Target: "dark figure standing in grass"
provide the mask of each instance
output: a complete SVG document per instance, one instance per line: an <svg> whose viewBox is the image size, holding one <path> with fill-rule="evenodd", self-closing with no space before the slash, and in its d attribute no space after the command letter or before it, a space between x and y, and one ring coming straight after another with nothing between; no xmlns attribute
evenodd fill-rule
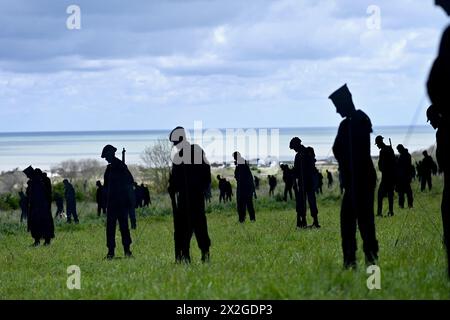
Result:
<svg viewBox="0 0 450 320"><path fill-rule="evenodd" d="M195 144L191 144L187 141L185 130L181 127L177 127L170 134L169 139L174 145L176 152L172 154L172 168L170 177L168 190L172 201L174 225L175 258L178 263L182 262L191 263L190 250L190 241L194 233L202 255L201 259L203 263L210 260L210 248L211 242L208 233L204 194L211 182L211 169L202 148Z"/></svg>
<svg viewBox="0 0 450 320"><path fill-rule="evenodd" d="M397 147L399 154L397 161L396 169L397 175L397 181L396 186L399 197L399 207L404 209L405 203L405 196L406 194L408 204L408 208L413 208L413 194L411 186L412 175L411 173L412 163L411 156L407 149L400 143Z"/></svg>
<svg viewBox="0 0 450 320"><path fill-rule="evenodd" d="M319 194L323 194L323 174L316 168L315 167L316 175L316 193Z"/></svg>
<svg viewBox="0 0 450 320"><path fill-rule="evenodd" d="M294 176L293 172L289 167L287 164L281 164L280 167L282 169L283 175L282 177L285 185L283 199L285 201L287 201L288 195L288 193L291 200L293 199L292 192L294 185Z"/></svg>
<svg viewBox="0 0 450 320"><path fill-rule="evenodd" d="M151 200L149 188L142 183L141 186L141 187L143 191L143 206L145 207L149 207L150 203L151 205Z"/></svg>
<svg viewBox="0 0 450 320"><path fill-rule="evenodd" d="M450 140L450 92L448 88L450 81L450 27L447 27L442 37L438 56L434 62L427 84L428 92L430 99L433 104L428 111L428 117L433 128L437 129L436 139L437 143L436 155L440 170L444 172L444 186L441 209L444 235L444 243L447 251L448 275L450 278L450 154L449 150ZM436 0L435 3L443 8L447 15L450 15L450 0Z"/></svg>
<svg viewBox="0 0 450 320"><path fill-rule="evenodd" d="M326 172L328 183L328 187L329 189L332 188L333 184L333 177L332 173L328 170L326 170Z"/></svg>
<svg viewBox="0 0 450 320"><path fill-rule="evenodd" d="M225 185L225 197L227 201L231 202L232 200L233 193L232 188L232 186L230 182L226 180Z"/></svg>
<svg viewBox="0 0 450 320"><path fill-rule="evenodd" d="M19 195L19 204L21 211L21 215L20 220L21 224L24 220L27 220L28 212L28 199L24 192L20 190Z"/></svg>
<svg viewBox="0 0 450 320"><path fill-rule="evenodd" d="M423 155L424 157L420 164L421 174L421 192L425 191L427 184L430 191L432 190L432 175L437 173L437 168L436 164L432 158L428 153L427 151L423 151Z"/></svg>
<svg viewBox="0 0 450 320"><path fill-rule="evenodd" d="M302 145L301 141L298 137L294 137L290 142L290 148L296 152L294 163L294 177L296 181L297 188L296 197L297 225L298 228L307 228L307 221L306 214L307 210L306 201L308 202L313 222L312 227L321 228L318 219L318 210L317 206L314 186L315 174L315 160L312 156L311 151Z"/></svg>
<svg viewBox="0 0 450 320"><path fill-rule="evenodd" d="M244 223L246 218L246 212L248 209L249 216L251 221L256 221L254 205L253 204L253 196L256 196L253 176L250 169L249 165L239 152L234 152L233 156L236 166L234 175L236 179L237 183L237 188L236 192L237 196L237 207L239 219L239 223Z"/></svg>
<svg viewBox="0 0 450 320"><path fill-rule="evenodd" d="M269 192L269 196L274 196L274 192L277 185L277 180L275 176L271 175L268 176Z"/></svg>
<svg viewBox="0 0 450 320"><path fill-rule="evenodd" d="M141 185L140 187L136 181L134 184L135 200L136 198L135 208L142 208L143 204L143 197L144 199L143 191L141 187Z"/></svg>
<svg viewBox="0 0 450 320"><path fill-rule="evenodd" d="M254 175L254 180L255 190L259 190L260 181L259 177L255 176Z"/></svg>
<svg viewBox="0 0 450 320"><path fill-rule="evenodd" d="M333 153L338 162L345 192L343 197L341 211L341 230L344 264L344 268L356 268L356 254L357 246L356 235L357 223L363 242L363 248L367 264L376 264L378 257L378 243L376 238L374 216L374 195L376 183L376 174L371 157L370 151L372 126L370 119L363 111L355 109L350 91L346 84L329 96L335 106L337 111L344 119L341 123L333 147Z"/></svg>
<svg viewBox="0 0 450 320"><path fill-rule="evenodd" d="M55 218L61 217L60 218L64 217L63 216L64 210L64 200L63 196L59 193L55 193L54 196L54 197L56 208Z"/></svg>
<svg viewBox="0 0 450 320"><path fill-rule="evenodd" d="M106 211L107 215L106 224L106 235L108 252L106 258L109 260L114 258L116 245L115 241L116 225L118 221L122 239L122 243L124 250L125 257L131 257L132 253L129 248L132 242L128 225L128 216L130 208L134 206L131 196L134 180L130 172L124 162L119 159L115 156L116 148L110 145L106 145L103 149L101 157L105 159L108 163L104 176L104 184L106 199Z"/></svg>
<svg viewBox="0 0 450 320"><path fill-rule="evenodd" d="M29 179L26 193L28 200L28 231L30 231L34 241L34 246L39 246L41 238L45 240L44 245L49 245L53 237L54 239L54 225L47 195L46 183L42 174L37 172L30 166L23 171Z"/></svg>
<svg viewBox="0 0 450 320"><path fill-rule="evenodd" d="M217 174L219 192L219 203L223 201L224 203L227 201L226 192L226 182L227 182L225 178L221 178L221 176Z"/></svg>
<svg viewBox="0 0 450 320"><path fill-rule="evenodd" d="M383 217L382 210L383 204L383 200L387 195L388 199L389 209L388 216L393 216L394 214L393 206L394 200L395 183L396 173L396 160L394 152L391 146L386 145L383 140L384 138L380 135L376 137L375 142L380 151L378 165L378 167L382 175L381 181L378 190L378 199L377 216Z"/></svg>
<svg viewBox="0 0 450 320"><path fill-rule="evenodd" d="M98 180L97 182L96 180L96 188L97 186L96 194L97 212L98 216L101 216L102 212L104 214L106 214L105 193L105 191L103 185L100 183L102 182Z"/></svg>
<svg viewBox="0 0 450 320"><path fill-rule="evenodd" d="M72 215L74 220L75 223L79 223L78 214L77 216L76 200L76 196L74 188L72 184L66 179L63 180L65 190L66 208L67 219L67 223L71 223L72 221Z"/></svg>

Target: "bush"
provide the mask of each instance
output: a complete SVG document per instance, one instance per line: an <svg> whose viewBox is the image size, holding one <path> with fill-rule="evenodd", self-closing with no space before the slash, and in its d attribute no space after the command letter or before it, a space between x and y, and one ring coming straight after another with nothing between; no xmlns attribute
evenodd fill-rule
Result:
<svg viewBox="0 0 450 320"><path fill-rule="evenodd" d="M12 210L17 210L19 207L19 197L18 195L14 195L10 193L6 194L4 194L0 196L0 210L5 210L3 211Z"/></svg>

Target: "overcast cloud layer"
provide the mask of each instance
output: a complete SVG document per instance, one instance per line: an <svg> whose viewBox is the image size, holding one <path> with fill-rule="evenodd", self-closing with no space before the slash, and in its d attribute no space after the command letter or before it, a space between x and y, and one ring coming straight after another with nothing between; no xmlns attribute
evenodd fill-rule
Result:
<svg viewBox="0 0 450 320"><path fill-rule="evenodd" d="M340 120L327 97L334 89L347 82L357 105L370 115L374 125L398 125L425 124L424 112L427 102L424 83L439 43L441 32L449 20L432 0L357 0L282 0L190 1L182 0L84 1L42 0L36 1L0 0L0 131L111 130L140 129L167 129L179 124L192 128L194 120L202 120L205 127L255 127L336 126ZM67 8L72 3L81 7L81 30L66 29ZM381 31L367 28L367 9L373 3L381 8ZM416 123L412 120L422 100L422 112Z"/></svg>

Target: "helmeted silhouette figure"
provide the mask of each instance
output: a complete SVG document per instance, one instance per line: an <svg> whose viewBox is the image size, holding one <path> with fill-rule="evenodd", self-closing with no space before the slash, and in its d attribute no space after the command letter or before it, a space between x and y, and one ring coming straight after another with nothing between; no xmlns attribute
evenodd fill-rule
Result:
<svg viewBox="0 0 450 320"><path fill-rule="evenodd" d="M63 196L59 193L55 193L54 195L54 199L56 207L55 219L56 218L58 217L61 218L63 217L64 209L64 200Z"/></svg>
<svg viewBox="0 0 450 320"><path fill-rule="evenodd" d="M411 156L406 148L400 143L397 147L398 153L399 151L399 156L397 160L396 171L397 176L396 181L396 187L399 197L399 204L400 208L404 208L405 198L405 193L407 198L408 204L408 208L413 208L413 194L411 186L412 175L411 174L412 163Z"/></svg>
<svg viewBox="0 0 450 320"><path fill-rule="evenodd" d="M428 153L427 151L423 151L423 155L424 157L420 164L421 177L420 182L421 180L421 191L425 191L427 184L430 191L432 190L432 175L437 173L437 168L436 164L432 158Z"/></svg>
<svg viewBox="0 0 450 320"><path fill-rule="evenodd" d="M150 203L151 205L151 200L149 188L142 183L141 186L143 193L143 206L145 207L149 207Z"/></svg>
<svg viewBox="0 0 450 320"><path fill-rule="evenodd" d="M48 198L46 182L40 170L37 171L30 166L23 171L28 178L29 179L26 193L28 200L28 231L30 231L32 236L35 241L33 246L39 246L41 238L45 240L44 245L49 245L53 237L54 239L54 225Z"/></svg>
<svg viewBox="0 0 450 320"><path fill-rule="evenodd" d="M296 152L294 163L294 177L296 181L297 188L296 197L297 225L298 228L307 228L306 210L307 212L306 203L307 198L313 222L312 227L321 228L318 219L318 211L315 193L315 177L316 173L315 168L315 160L312 152L302 145L301 141L298 137L294 137L290 142L289 148Z"/></svg>
<svg viewBox="0 0 450 320"><path fill-rule="evenodd" d="M326 170L326 174L328 183L328 188L332 188L333 184L334 180L333 182L333 174L328 170Z"/></svg>
<svg viewBox="0 0 450 320"><path fill-rule="evenodd" d="M186 138L186 133L183 127L177 127L169 134L169 140L175 145L172 154L172 167L168 190L171 197L173 210L174 226L175 258L177 262L191 263L190 250L190 243L193 233L196 236L197 242L202 254L201 258L203 262L209 261L210 255L210 248L211 242L208 233L204 194L211 182L211 169L203 150L199 145L189 143Z"/></svg>
<svg viewBox="0 0 450 320"><path fill-rule="evenodd" d="M79 220L77 212L76 203L76 196L74 188L72 184L66 179L64 179L63 182L65 190L64 192L66 203L66 207L67 223L71 223L72 219L72 215L75 223L79 223Z"/></svg>
<svg viewBox="0 0 450 320"><path fill-rule="evenodd" d="M21 215L20 220L21 224L24 220L27 220L28 212L28 199L24 192L22 191L21 191L17 194L19 194L19 206L21 210Z"/></svg>
<svg viewBox="0 0 450 320"><path fill-rule="evenodd" d="M388 198L389 209L388 216L393 216L394 214L393 206L394 198L395 185L396 171L396 161L395 154L391 146L386 145L383 140L384 138L380 135L375 138L375 143L380 150L378 165L379 170L382 174L382 176L378 191L378 199L377 216L382 216L383 199L387 196Z"/></svg>
<svg viewBox="0 0 450 320"><path fill-rule="evenodd" d="M246 160L242 157L240 153L236 151L233 154L234 161L236 165L235 171L234 175L237 182L237 187L236 191L237 199L237 209L240 223L244 223L246 218L246 212L248 209L249 216L251 221L256 221L255 211L253 203L253 196L257 197L256 196L254 183L254 179L249 166Z"/></svg>
<svg viewBox="0 0 450 320"><path fill-rule="evenodd" d="M444 186L441 209L444 235L444 241L447 253L448 271L448 275L450 278L450 157L449 153L450 137L450 93L447 86L450 82L450 27L447 27L443 35L441 42L438 56L434 62L427 84L429 97L433 105L428 111L428 118L435 129L438 129L436 136L437 144L436 155L440 170L444 172ZM449 16L450 14L450 0L436 0L436 5L440 5Z"/></svg>
<svg viewBox="0 0 450 320"><path fill-rule="evenodd" d="M317 194L323 194L323 175L316 167L315 169L316 185L315 190Z"/></svg>
<svg viewBox="0 0 450 320"><path fill-rule="evenodd" d="M225 196L226 200L231 202L232 200L233 193L232 188L231 182L227 180L226 179L225 188Z"/></svg>
<svg viewBox="0 0 450 320"><path fill-rule="evenodd" d="M344 85L329 96L335 106L337 111L344 119L341 123L333 147L333 153L338 162L344 188L344 193L341 210L341 230L344 264L345 268L356 268L356 252L357 248L356 235L356 228L358 223L360 233L363 240L363 248L366 258L366 263L375 264L378 257L378 243L376 238L374 216L374 196L376 180L376 174L371 157L370 152L372 125L368 116L362 110L356 110L348 86Z"/></svg>
<svg viewBox="0 0 450 320"><path fill-rule="evenodd" d="M104 189L106 197L106 211L107 215L106 224L106 244L108 251L106 259L113 259L115 255L115 249L116 245L115 241L116 225L118 221L119 227L122 239L122 243L124 250L125 257L131 257L132 255L130 248L132 241L128 224L128 220L129 210L135 205L132 198L133 192L133 186L134 180L125 163L115 156L116 148L111 145L106 145L102 151L101 158L104 158L108 163L107 167L104 174Z"/></svg>
<svg viewBox="0 0 450 320"><path fill-rule="evenodd" d="M294 181L295 179L293 171L287 164L281 164L280 167L282 169L283 175L282 177L285 185L283 197L283 201L287 201L288 193L291 200L293 199L292 192L294 185Z"/></svg>
<svg viewBox="0 0 450 320"><path fill-rule="evenodd" d="M269 192L269 196L274 196L274 192L277 185L277 180L275 176L274 175L270 175L268 176Z"/></svg>
<svg viewBox="0 0 450 320"><path fill-rule="evenodd" d="M96 186L97 188L96 193L97 213L98 216L101 216L102 212L104 214L106 214L106 197L104 188L100 180L96 181Z"/></svg>

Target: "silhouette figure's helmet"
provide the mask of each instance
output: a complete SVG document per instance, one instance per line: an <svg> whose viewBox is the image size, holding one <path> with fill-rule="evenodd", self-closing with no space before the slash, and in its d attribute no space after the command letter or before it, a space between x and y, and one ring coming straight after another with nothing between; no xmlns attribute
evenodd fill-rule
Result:
<svg viewBox="0 0 450 320"><path fill-rule="evenodd" d="M345 101L352 97L350 90L348 88L347 84L344 84L344 85L332 93L328 98L334 102Z"/></svg>
<svg viewBox="0 0 450 320"><path fill-rule="evenodd" d="M23 172L26 176L30 177L34 172L34 170L32 166L28 166L27 168L23 170Z"/></svg>
<svg viewBox="0 0 450 320"><path fill-rule="evenodd" d="M115 153L117 150L118 149L111 145L106 145L103 149L102 151L101 158L105 158L106 156L111 154L115 154Z"/></svg>
<svg viewBox="0 0 450 320"><path fill-rule="evenodd" d="M294 149L297 146L301 145L301 141L302 142L300 138L296 137L295 137L293 138L292 138L289 145L290 149Z"/></svg>
<svg viewBox="0 0 450 320"><path fill-rule="evenodd" d="M176 144L186 140L186 133L184 128L179 126L172 130L169 136L169 139L171 142Z"/></svg>
<svg viewBox="0 0 450 320"><path fill-rule="evenodd" d="M397 147L397 149L399 152L405 150L405 147L401 144L400 143Z"/></svg>
<svg viewBox="0 0 450 320"><path fill-rule="evenodd" d="M378 144L383 143L384 137L383 137L380 135L378 135L375 140L375 144Z"/></svg>

